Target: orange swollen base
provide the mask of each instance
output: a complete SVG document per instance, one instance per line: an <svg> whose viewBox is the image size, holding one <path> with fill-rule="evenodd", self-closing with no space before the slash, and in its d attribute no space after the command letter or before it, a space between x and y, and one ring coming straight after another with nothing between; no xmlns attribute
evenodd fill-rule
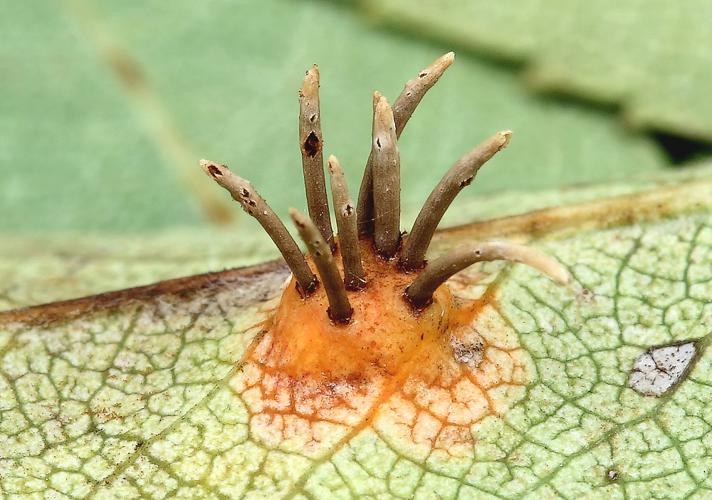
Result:
<svg viewBox="0 0 712 500"><path fill-rule="evenodd" d="M437 341L448 327L454 303L446 286L436 292L432 305L417 313L404 299L403 292L416 275L401 273L396 266L396 260L385 261L374 255L369 245L363 243L362 258L368 282L363 290L347 293L354 311L351 322L345 325L334 324L327 315L328 303L323 286L309 297L301 298L293 279L287 287L270 328L273 338L272 348L268 358L283 371L296 378L308 376L333 380L357 380L367 378L375 372L387 376L395 374L418 346ZM340 263L340 255L334 256Z"/></svg>
<svg viewBox="0 0 712 500"><path fill-rule="evenodd" d="M265 323L263 332L252 345L231 386L245 403L249 414L250 435L263 446L313 458L321 457L340 443L346 443L368 427L388 437L390 443L406 455L420 460L430 452L448 461L471 455L473 425L489 415L496 415L507 407L511 398L522 394L519 390L531 377L530 363L514 338L509 338L492 318L496 318L496 301L490 292L474 302L456 299L445 284L438 290L431 305L419 312L414 311L401 295L415 275L399 272L395 261L386 262L373 255L370 245L363 243L362 258L369 284L364 290L347 294L354 309L352 322L346 325L335 325L327 316L327 301L323 287L307 298L300 297L293 281L287 285L277 309Z"/></svg>

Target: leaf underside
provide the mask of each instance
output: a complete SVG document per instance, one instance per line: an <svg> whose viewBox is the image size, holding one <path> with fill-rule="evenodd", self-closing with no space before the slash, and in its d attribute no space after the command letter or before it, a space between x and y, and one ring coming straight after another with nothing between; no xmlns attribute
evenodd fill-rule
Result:
<svg viewBox="0 0 712 500"><path fill-rule="evenodd" d="M277 263L163 283L146 288L0 314L0 489L6 493L108 498L183 496L348 498L353 496L477 498L510 497L703 497L710 494L709 412L712 401L712 359L706 350L674 391L661 398L642 396L626 386L635 358L651 346L689 339L706 339L712 329L712 218L708 178L642 193L465 226L439 233L435 254L466 239L503 236L532 242L558 258L575 276L572 288L561 288L526 267L490 263L459 276L450 284L457 295L484 301L472 326L484 343L484 360L476 367L444 360L450 371L433 380L425 380L414 362L362 393L311 394L299 384L284 387L254 356L264 343L261 323L275 306L287 272Z"/></svg>

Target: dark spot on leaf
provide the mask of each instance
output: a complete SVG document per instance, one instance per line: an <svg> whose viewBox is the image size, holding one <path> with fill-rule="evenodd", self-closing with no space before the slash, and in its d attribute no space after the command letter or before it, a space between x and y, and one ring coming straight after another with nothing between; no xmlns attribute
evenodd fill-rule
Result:
<svg viewBox="0 0 712 500"><path fill-rule="evenodd" d="M145 85L145 79L139 65L126 53L112 48L107 55L107 60L110 66L116 73L122 82L123 82L129 87L140 87Z"/></svg>
<svg viewBox="0 0 712 500"><path fill-rule="evenodd" d="M577 299L579 299L584 302L589 303L593 302L595 298L594 294L593 293L590 289L583 287L577 295Z"/></svg>
<svg viewBox="0 0 712 500"><path fill-rule="evenodd" d="M320 141L316 134L312 131L308 136L304 142L303 147L304 152L310 157L314 157L320 150L321 146Z"/></svg>
<svg viewBox="0 0 712 500"><path fill-rule="evenodd" d="M619 472L615 470L608 470L606 474L607 479L610 481L616 481L619 477Z"/></svg>

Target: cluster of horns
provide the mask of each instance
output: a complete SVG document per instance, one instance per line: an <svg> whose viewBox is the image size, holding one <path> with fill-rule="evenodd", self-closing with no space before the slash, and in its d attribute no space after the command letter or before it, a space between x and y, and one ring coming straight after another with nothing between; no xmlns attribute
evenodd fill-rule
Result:
<svg viewBox="0 0 712 500"><path fill-rule="evenodd" d="M295 209L290 209L290 215L311 255L320 278L315 276L298 246L279 218L248 181L236 175L224 165L205 160L200 161L203 170L229 192L248 214L256 218L277 246L293 274L301 294L307 298L322 282L329 302L329 316L336 323L349 323L352 313L347 292L356 292L368 285L361 258L359 240L371 238L376 251L382 259L398 259L398 268L403 272L420 271L404 292L404 297L417 309L424 308L431 302L434 291L452 275L479 261L507 260L525 263L547 274L557 282L566 283L569 275L560 264L545 254L524 246L506 242L479 242L463 246L431 262L426 262L426 252L441 218L458 193L471 182L481 166L508 144L511 131L498 132L461 157L446 173L428 197L409 234L402 234L400 228L400 167L398 138L420 101L455 59L452 51L440 57L406 84L393 106L378 91L373 94L372 148L364 171L356 207L350 197L341 165L335 156L328 157L328 168L343 267L343 278L332 256L337 246L332 227L327 196L323 159L319 96L319 72L316 65L307 71L299 96L300 107L299 130L302 161L309 218Z"/></svg>

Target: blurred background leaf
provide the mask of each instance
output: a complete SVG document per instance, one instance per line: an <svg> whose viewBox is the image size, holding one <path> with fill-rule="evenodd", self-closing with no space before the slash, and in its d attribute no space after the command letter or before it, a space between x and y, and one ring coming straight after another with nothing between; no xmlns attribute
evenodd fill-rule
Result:
<svg viewBox="0 0 712 500"><path fill-rule="evenodd" d="M659 0L605 0L593 2L584 0L530 0L494 2L485 0L364 0L363 4L369 12L390 24L445 43L450 43L498 58L525 63L526 82L541 90L561 92L619 106L627 122L635 126L706 142L712 142L712 102L709 98L709 89L712 84L712 3L702 0L681 0L674 2Z"/></svg>
<svg viewBox="0 0 712 500"><path fill-rule="evenodd" d="M8 41L0 49L4 69L1 161L0 229L8 231L86 230L117 231L154 229L238 220L241 226L246 217L197 169L197 159L206 157L227 163L261 190L281 215L290 206L304 206L297 141L297 92L304 70L315 61L321 65L323 122L327 152L341 157L354 192L369 150L371 94L377 88L393 100L405 81L451 46L424 42L368 26L354 11L326 2L277 0L144 2L77 2L19 2L8 4L0 23ZM509 69L467 55L460 58L420 107L403 136L404 211L411 215L446 168L466 150L498 130L512 128L515 133L511 146L484 169L465 197L506 188L534 190L581 182L601 181L659 169L666 163L657 145L649 138L629 133L600 109L529 95Z"/></svg>

